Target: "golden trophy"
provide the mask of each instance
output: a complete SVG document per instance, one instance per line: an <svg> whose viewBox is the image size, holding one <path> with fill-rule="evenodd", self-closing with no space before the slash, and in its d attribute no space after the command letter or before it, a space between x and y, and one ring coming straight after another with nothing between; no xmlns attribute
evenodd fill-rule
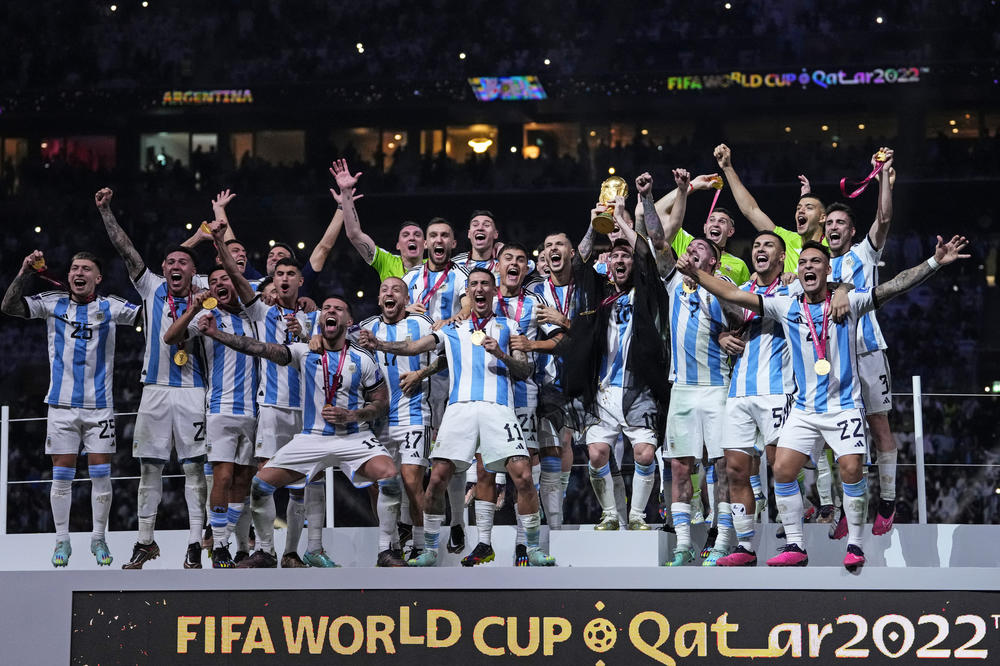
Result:
<svg viewBox="0 0 1000 666"><path fill-rule="evenodd" d="M593 230L606 235L612 232L617 227L614 218L614 202L617 196L628 197L628 187L626 181L618 176L612 176L602 182L599 197L599 202L606 205L607 209L596 216L592 222Z"/></svg>

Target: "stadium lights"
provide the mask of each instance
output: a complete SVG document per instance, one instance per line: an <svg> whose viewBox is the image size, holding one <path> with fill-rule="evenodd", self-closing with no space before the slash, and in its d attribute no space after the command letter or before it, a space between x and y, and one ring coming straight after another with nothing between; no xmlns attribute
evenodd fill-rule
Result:
<svg viewBox="0 0 1000 666"><path fill-rule="evenodd" d="M952 119L950 120L949 121L949 125L954 126L957 124L956 120Z"/></svg>
<svg viewBox="0 0 1000 666"><path fill-rule="evenodd" d="M40 226L36 226L35 228L34 226L34 231L36 234L41 233L42 229Z"/></svg>
<svg viewBox="0 0 1000 666"><path fill-rule="evenodd" d="M192 228L192 223L188 222L190 223L186 223L185 227L187 230L191 230Z"/></svg>
<svg viewBox="0 0 1000 666"><path fill-rule="evenodd" d="M821 130L825 132L829 130L829 126L825 124L821 126Z"/></svg>
<svg viewBox="0 0 1000 666"><path fill-rule="evenodd" d="M394 140L399 141L402 139L402 135L397 133L397 134L394 135Z"/></svg>
<svg viewBox="0 0 1000 666"><path fill-rule="evenodd" d="M790 133L791 131L791 127L789 126L785 126L784 129L785 133Z"/></svg>
<svg viewBox="0 0 1000 666"><path fill-rule="evenodd" d="M118 7L117 6L116 4L112 4L111 6L110 4L110 11L115 12L116 12Z"/></svg>
<svg viewBox="0 0 1000 666"><path fill-rule="evenodd" d="M860 130L864 130L866 126L865 125L864 123L859 123L858 125L858 129Z"/></svg>
<svg viewBox="0 0 1000 666"><path fill-rule="evenodd" d="M136 326L135 328L136 332L141 333L142 331L142 327L140 326Z"/></svg>
<svg viewBox="0 0 1000 666"><path fill-rule="evenodd" d="M640 133L644 136L648 135L648 129L642 129Z"/></svg>
<svg viewBox="0 0 1000 666"><path fill-rule="evenodd" d="M732 8L732 4L728 2L727 1L724 5L724 7L726 10L730 10Z"/></svg>
<svg viewBox="0 0 1000 666"><path fill-rule="evenodd" d="M466 55L463 51L458 54L458 58L461 60L465 60L467 56Z"/></svg>
<svg viewBox="0 0 1000 666"><path fill-rule="evenodd" d="M882 16L877 16L875 20L877 24L883 24L884 20Z"/></svg>
<svg viewBox="0 0 1000 666"><path fill-rule="evenodd" d="M42 143L41 141L41 147L43 150L48 148L48 143L43 141ZM952 124L954 124L953 122Z"/></svg>
<svg viewBox="0 0 1000 666"><path fill-rule="evenodd" d="M532 253L534 257L538 257L539 256L539 252L536 248Z"/></svg>
<svg viewBox="0 0 1000 666"><path fill-rule="evenodd" d="M551 64L551 60L549 58L545 58L543 62L544 62L544 65L548 66Z"/></svg>
<svg viewBox="0 0 1000 666"><path fill-rule="evenodd" d="M149 4L148 1L144 0L141 4L142 7L144 8L148 8Z"/></svg>
<svg viewBox="0 0 1000 666"><path fill-rule="evenodd" d="M301 241L297 243L297 248L301 250L305 248L305 243Z"/></svg>
<svg viewBox="0 0 1000 666"><path fill-rule="evenodd" d="M610 167L608 168L608 172L610 175L614 175L616 171L614 167Z"/></svg>
<svg viewBox="0 0 1000 666"><path fill-rule="evenodd" d="M516 153L517 151L517 147L515 146L511 146L510 148L510 152L512 153Z"/></svg>
<svg viewBox="0 0 1000 666"><path fill-rule="evenodd" d="M957 134L959 132L958 128L952 128L951 131L953 134Z"/></svg>
<svg viewBox="0 0 1000 666"><path fill-rule="evenodd" d="M589 136L594 137L596 136L596 132L595 130L591 130L589 133Z"/></svg>
<svg viewBox="0 0 1000 666"><path fill-rule="evenodd" d="M480 154L486 152L493 143L491 139L484 137L480 138L475 138L471 139L467 142L469 146L476 154Z"/></svg>
<svg viewBox="0 0 1000 666"><path fill-rule="evenodd" d="M395 143L390 141L387 145L388 148L390 149L394 149L396 145Z"/></svg>
<svg viewBox="0 0 1000 666"><path fill-rule="evenodd" d="M357 298L359 298L359 299L364 297L364 291L362 290L358 290L356 293Z"/></svg>
<svg viewBox="0 0 1000 666"><path fill-rule="evenodd" d="M274 247L276 243L274 240L270 240L268 241L269 247Z"/></svg>
<svg viewBox="0 0 1000 666"><path fill-rule="evenodd" d="M835 141L831 143L832 147L836 149L838 147L838 143L839 142Z"/></svg>
<svg viewBox="0 0 1000 666"><path fill-rule="evenodd" d="M523 152L524 157L528 159L536 159L540 157L540 149L538 145L528 145L524 147Z"/></svg>

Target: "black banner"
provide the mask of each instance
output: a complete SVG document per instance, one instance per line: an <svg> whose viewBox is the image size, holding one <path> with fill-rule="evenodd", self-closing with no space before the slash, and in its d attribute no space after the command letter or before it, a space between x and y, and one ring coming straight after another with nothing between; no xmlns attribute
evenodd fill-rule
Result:
<svg viewBox="0 0 1000 666"><path fill-rule="evenodd" d="M863 658L865 664L998 662L1000 658L1000 592L813 591L497 590L326 590L131 592L76 592L73 596L71 663L267 664L332 663L476 664L512 660L529 663L624 664L684 664L840 663Z"/></svg>

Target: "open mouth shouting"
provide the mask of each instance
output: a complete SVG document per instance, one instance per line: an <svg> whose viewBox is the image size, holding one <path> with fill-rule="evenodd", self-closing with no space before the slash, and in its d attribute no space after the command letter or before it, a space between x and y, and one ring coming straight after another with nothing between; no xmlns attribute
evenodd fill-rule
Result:
<svg viewBox="0 0 1000 666"><path fill-rule="evenodd" d="M722 229L716 226L710 226L707 230L707 235L710 240L717 244L721 243L723 239Z"/></svg>
<svg viewBox="0 0 1000 666"><path fill-rule="evenodd" d="M444 244L436 244L431 247L430 255L434 263L438 265L443 264L446 259L448 250Z"/></svg>
<svg viewBox="0 0 1000 666"><path fill-rule="evenodd" d="M418 247L416 242L414 241L410 241L407 245L406 247L408 252L412 253L416 252Z"/></svg>
<svg viewBox="0 0 1000 666"><path fill-rule="evenodd" d="M550 253L548 258L548 262L551 270L557 271L561 268L563 263L563 259L561 253L557 251Z"/></svg>
<svg viewBox="0 0 1000 666"><path fill-rule="evenodd" d="M394 296L388 296L382 299L382 309L388 312L394 311L398 303Z"/></svg>
<svg viewBox="0 0 1000 666"><path fill-rule="evenodd" d="M842 233L838 230L830 230L826 235L829 245L837 245L843 237Z"/></svg>
<svg viewBox="0 0 1000 666"><path fill-rule="evenodd" d="M171 286L176 288L181 286L183 279L183 274L178 271L171 271L168 277Z"/></svg>
<svg viewBox="0 0 1000 666"><path fill-rule="evenodd" d="M328 316L324 322L324 327L326 332L330 333L335 331L338 325L336 317L332 316Z"/></svg>
<svg viewBox="0 0 1000 666"><path fill-rule="evenodd" d="M486 233L479 231L474 234L473 237L474 241L478 244L484 244L487 239Z"/></svg>
<svg viewBox="0 0 1000 666"><path fill-rule="evenodd" d="M819 280L819 273L813 270L805 270L802 275L802 279L803 287L807 290L817 287Z"/></svg>
<svg viewBox="0 0 1000 666"><path fill-rule="evenodd" d="M82 278L78 277L72 280L72 285L76 288L81 289L85 288L86 284L86 280Z"/></svg>
<svg viewBox="0 0 1000 666"><path fill-rule="evenodd" d="M504 275L507 286L516 286L519 281L521 273L520 267L516 264L512 264L507 269Z"/></svg>
<svg viewBox="0 0 1000 666"><path fill-rule="evenodd" d="M766 252L760 251L754 255L753 260L755 269L759 271L765 270L769 262L769 258Z"/></svg>
<svg viewBox="0 0 1000 666"><path fill-rule="evenodd" d="M797 231L802 232L805 230L808 224L808 220L804 213L796 216Z"/></svg>
<svg viewBox="0 0 1000 666"><path fill-rule="evenodd" d="M220 302L228 302L231 293L227 287L220 286L216 288L216 296Z"/></svg>

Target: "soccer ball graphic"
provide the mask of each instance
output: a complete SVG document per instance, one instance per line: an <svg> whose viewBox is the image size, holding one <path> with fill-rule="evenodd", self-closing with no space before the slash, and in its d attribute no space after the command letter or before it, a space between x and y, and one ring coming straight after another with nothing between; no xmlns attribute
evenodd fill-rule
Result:
<svg viewBox="0 0 1000 666"><path fill-rule="evenodd" d="M595 652L600 653L610 650L615 644L617 637L617 630L611 622L604 618L595 618L588 623L585 628L583 633L584 641L588 648Z"/></svg>

